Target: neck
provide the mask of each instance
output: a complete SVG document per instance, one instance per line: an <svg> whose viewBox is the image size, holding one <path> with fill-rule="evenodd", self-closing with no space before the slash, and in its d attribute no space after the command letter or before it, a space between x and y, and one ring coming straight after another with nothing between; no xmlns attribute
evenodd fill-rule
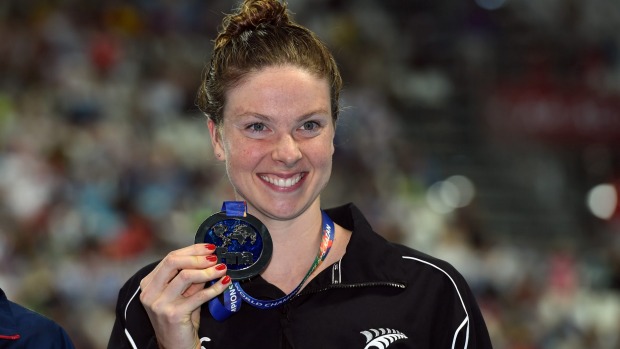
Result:
<svg viewBox="0 0 620 349"><path fill-rule="evenodd" d="M270 263L261 275L264 279L278 287L286 293L292 291L302 280L309 270L317 255L322 237L323 222L320 207L318 202L313 205L301 215L292 220L281 221L261 217L261 221L267 226L273 241L273 254Z"/></svg>
<svg viewBox="0 0 620 349"><path fill-rule="evenodd" d="M321 228L322 230L322 215L320 207L320 200L317 199L300 215L290 219L276 219L248 207L248 212L257 217L261 222L267 226L274 243L274 247L282 245L287 247L291 247L295 246L296 249L308 247L305 243L309 242L314 239L319 239Z"/></svg>

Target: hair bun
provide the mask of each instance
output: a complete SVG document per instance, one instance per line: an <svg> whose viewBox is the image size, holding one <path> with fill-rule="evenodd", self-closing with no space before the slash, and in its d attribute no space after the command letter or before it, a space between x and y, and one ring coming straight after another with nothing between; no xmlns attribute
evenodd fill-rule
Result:
<svg viewBox="0 0 620 349"><path fill-rule="evenodd" d="M286 5L277 0L245 0L234 14L229 15L224 18L222 31L219 35L229 38L235 37L249 30L255 30L264 25L271 25L276 26L290 23Z"/></svg>

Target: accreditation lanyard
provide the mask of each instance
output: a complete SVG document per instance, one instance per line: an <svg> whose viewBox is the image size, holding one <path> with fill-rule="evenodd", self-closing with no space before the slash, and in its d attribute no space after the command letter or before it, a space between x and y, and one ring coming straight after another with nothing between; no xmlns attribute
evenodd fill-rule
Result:
<svg viewBox="0 0 620 349"><path fill-rule="evenodd" d="M335 233L334 224L330 217L322 210L322 237L318 252L316 257L310 268L298 286L290 293L283 297L273 300L260 300L251 296L244 291L239 281L235 281L229 285L223 294L224 304L216 297L209 301L208 306L210 312L216 320L222 321L240 310L241 305L243 301L259 309L269 309L277 307L287 302L298 294L304 284L312 274L325 259L330 250L333 243ZM230 216L240 216L245 215L245 211L241 212L237 209L227 210L223 205L223 210Z"/></svg>

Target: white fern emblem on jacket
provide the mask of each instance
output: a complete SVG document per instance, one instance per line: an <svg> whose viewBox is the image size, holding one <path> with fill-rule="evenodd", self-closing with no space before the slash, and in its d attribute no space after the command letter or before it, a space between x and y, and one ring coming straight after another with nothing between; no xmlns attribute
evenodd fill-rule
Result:
<svg viewBox="0 0 620 349"><path fill-rule="evenodd" d="M366 337L366 342L367 344L364 349L376 348L379 349L385 349L392 343L398 340L403 339L409 338L401 332L393 329L379 328L381 329L372 329L365 331L359 332Z"/></svg>
<svg viewBox="0 0 620 349"><path fill-rule="evenodd" d="M201 339L200 337L201 349L206 349L203 345L202 347L202 343L205 342L209 342L212 340L208 337L202 337Z"/></svg>

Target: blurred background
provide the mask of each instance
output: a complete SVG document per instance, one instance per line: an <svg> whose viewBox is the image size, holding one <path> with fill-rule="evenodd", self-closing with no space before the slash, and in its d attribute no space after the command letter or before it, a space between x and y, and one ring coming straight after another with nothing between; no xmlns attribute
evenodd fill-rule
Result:
<svg viewBox="0 0 620 349"><path fill-rule="evenodd" d="M355 201L383 236L447 260L463 273L478 298L496 349L620 348L620 210L618 202L620 179L620 3L616 0L462 0L290 0L296 20L316 31L335 53L345 79L332 182L323 196L324 207ZM114 308L119 287L140 267L192 242L198 225L232 195L222 165L214 160L204 117L198 112L193 100L223 12L230 12L233 2L221 0L123 0L93 1L63 0L3 0L0 4L0 285L11 299L55 319L67 329L79 349L105 348L114 318Z"/></svg>

